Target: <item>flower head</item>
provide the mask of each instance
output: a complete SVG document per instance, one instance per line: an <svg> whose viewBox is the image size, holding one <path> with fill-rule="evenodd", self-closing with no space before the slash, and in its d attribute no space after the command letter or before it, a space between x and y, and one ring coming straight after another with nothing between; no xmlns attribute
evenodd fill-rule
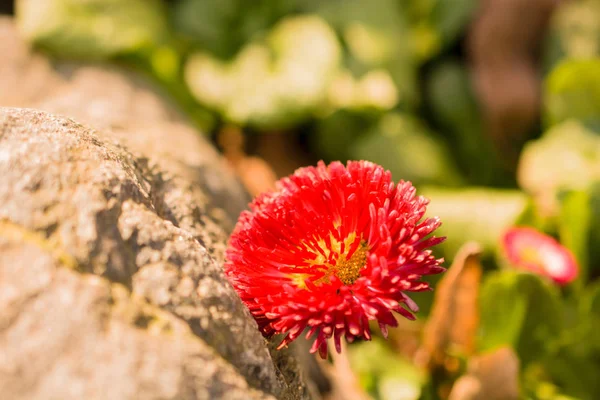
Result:
<svg viewBox="0 0 600 400"><path fill-rule="evenodd" d="M508 230L504 235L502 241L502 246L504 253L507 258L515 267L524 269L550 278L558 284L563 285L571 282L578 276L578 269L576 261L572 253L553 238L540 232L528 227L515 227Z"/></svg>
<svg viewBox="0 0 600 400"><path fill-rule="evenodd" d="M350 161L346 166L337 162L298 169L293 175L278 181L276 191L260 195L250 205L250 210L242 213L231 237L225 267L227 276L255 318L263 334L268 337L277 333L287 333L279 347L284 347L308 329L306 338L315 337L311 352L318 351L324 359L327 355L327 340L333 336L336 350L340 352L342 335L351 343L355 338L371 339L369 320L377 320L383 334L387 336L387 326L398 326L393 311L411 320L418 307L404 292L430 290L429 283L421 281L421 276L442 272L442 259L436 259L428 248L445 239L429 235L441 224L438 218L423 218L429 200L417 195L412 183L402 181L395 185L389 172L377 165L366 161Z"/></svg>

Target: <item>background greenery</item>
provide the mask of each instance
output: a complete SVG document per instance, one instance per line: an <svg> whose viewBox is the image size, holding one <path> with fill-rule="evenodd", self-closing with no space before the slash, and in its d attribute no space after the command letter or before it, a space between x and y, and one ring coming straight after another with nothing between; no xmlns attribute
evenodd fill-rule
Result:
<svg viewBox="0 0 600 400"><path fill-rule="evenodd" d="M226 127L237 127L246 134L247 150L265 158L277 172L318 160L369 159L391 170L395 179L411 180L432 200L430 211L441 216L447 241L440 249L450 262L464 243L474 240L480 243L483 277L475 281L477 313L476 347L469 351L443 346L446 362L439 364L417 362L419 352L405 347L414 339L418 348L429 326L442 323L429 316L432 295L418 296L423 308L419 321L385 342L376 337L373 341L349 346L349 357L362 390L379 399L448 398L450 385L462 376L471 374L473 362L504 347L512 348L519 361L517 378L521 397L535 399L600 399L600 243L600 0L566 1L555 11L537 57L543 87L539 122L529 130L517 164L508 160L489 135L481 103L473 86L472 72L465 54L465 39L481 3L476 0L85 0L16 1L16 13L21 32L36 46L59 58L109 61L140 69L161 83L199 128L214 137ZM554 236L574 253L581 269L577 281L561 289L541 277L504 268L498 239L507 228L516 224L529 225ZM284 167L260 152L260 144L284 136ZM462 328L448 321L444 332Z"/></svg>

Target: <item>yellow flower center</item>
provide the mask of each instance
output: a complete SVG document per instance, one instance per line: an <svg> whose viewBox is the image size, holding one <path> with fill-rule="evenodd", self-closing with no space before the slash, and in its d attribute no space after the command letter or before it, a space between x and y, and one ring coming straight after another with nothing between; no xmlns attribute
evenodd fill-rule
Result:
<svg viewBox="0 0 600 400"><path fill-rule="evenodd" d="M334 273L336 277L346 285L352 285L360 276L360 270L365 267L367 260L367 246L365 241L361 241L360 245L348 260L345 255L341 255L334 268Z"/></svg>
<svg viewBox="0 0 600 400"><path fill-rule="evenodd" d="M366 241L362 240L352 255L349 254L351 246L355 243L357 237L355 232L342 241L338 241L331 235L329 247L324 240L320 240L316 243L322 252L318 252L314 259L305 260L308 265L313 266L316 270L325 272L323 276L313 282L318 286L324 284L329 283L332 276L336 276L344 285L352 285L360 276L360 271L366 266L368 247ZM291 280L299 287L306 288L304 281L311 275L304 273L295 273L290 275ZM331 262L332 259L336 261Z"/></svg>
<svg viewBox="0 0 600 400"><path fill-rule="evenodd" d="M522 262L529 264L530 267L533 266L537 267L538 270L542 270L543 261L539 250L533 247L529 246L530 247L525 247L521 249L519 255Z"/></svg>

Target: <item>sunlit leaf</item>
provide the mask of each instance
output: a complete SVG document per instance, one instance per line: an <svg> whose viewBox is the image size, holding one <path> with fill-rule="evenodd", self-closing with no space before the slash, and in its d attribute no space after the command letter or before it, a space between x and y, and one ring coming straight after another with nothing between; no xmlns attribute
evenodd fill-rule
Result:
<svg viewBox="0 0 600 400"><path fill-rule="evenodd" d="M596 0L580 0L578 1L563 2L555 11L552 18L548 33L545 39L545 69L550 69L564 58L585 59L600 55L600 17L600 2Z"/></svg>
<svg viewBox="0 0 600 400"><path fill-rule="evenodd" d="M269 33L265 39L252 42L243 48L231 62L224 62L207 53L200 52L191 57L186 66L185 78L194 96L202 103L218 111L229 121L239 124L271 129L282 128L301 121L315 111L325 102L328 86L339 66L340 48L335 33L322 19L314 16L298 16L282 20Z"/></svg>
<svg viewBox="0 0 600 400"><path fill-rule="evenodd" d="M559 224L559 230L561 243L571 250L578 262L579 268L579 280L584 282L587 281L589 257L589 243L590 225L592 221L592 212L590 202L590 194L585 191L571 191L561 195L561 200Z"/></svg>
<svg viewBox="0 0 600 400"><path fill-rule="evenodd" d="M600 57L580 60L574 59L568 59L562 62L553 69L547 78L545 84L544 103L546 123L550 126L571 119L576 119L600 127Z"/></svg>
<svg viewBox="0 0 600 400"><path fill-rule="evenodd" d="M126 53L130 53L161 44L168 38L167 22L162 2L155 0L90 0L86 1L74 0L23 0L17 2L17 21L21 34L35 44L48 49L54 54L60 56L91 59L99 59Z"/></svg>

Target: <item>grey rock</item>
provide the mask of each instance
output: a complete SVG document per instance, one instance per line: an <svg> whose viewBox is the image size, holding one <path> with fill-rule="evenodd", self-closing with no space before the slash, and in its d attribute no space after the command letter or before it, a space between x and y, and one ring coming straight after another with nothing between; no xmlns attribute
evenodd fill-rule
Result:
<svg viewBox="0 0 600 400"><path fill-rule="evenodd" d="M0 226L0 295L4 306L0 321L0 386L3 398L15 400L42 399L211 399L219 398L236 399L273 399L273 397L249 387L241 375L202 340L194 336L185 322L135 296L131 296L127 288L92 274L82 274L64 263L70 258L58 254L45 238L4 220Z"/></svg>
<svg viewBox="0 0 600 400"><path fill-rule="evenodd" d="M167 364L186 372L185 354L158 338L149 353L144 346L133 344L129 356L122 352L129 340L142 342L153 335L150 322L167 318L188 329L178 328L177 346L190 342L192 348L211 350L198 356L219 360L196 369L191 378L204 380L196 374L215 367L215 374L224 374L217 365L226 365L238 381L279 397L287 397L290 388L280 378L256 325L223 275L219 262L211 256L209 247L198 240L193 233L162 217L160 211L189 200L191 194L182 188L170 197L154 186L156 172L119 146L103 142L93 131L68 119L33 110L0 108L0 176L4 177L0 189L0 237L14 244L3 250L0 262L0 293L7 297L0 326L0 353L9 358L2 365L14 366L5 373L0 368L0 389L11 398L80 398L97 393L98 398L131 398L145 393L118 387L121 380L114 379L115 397L96 392L94 380L112 380L105 369L113 370L118 361L101 352L91 361L87 350L96 346L119 357L155 357L154 364L144 368L142 361L136 361L129 373L140 373L135 384L124 378L122 385L153 386L152 382L176 390L170 384L161 381ZM124 303L124 311L134 323L129 326L120 319L123 342L107 333L101 318L113 319L113 309L118 302ZM71 395L60 383L70 381L76 386L80 368L90 368L91 380L84 379ZM133 299L139 299L141 306L166 317L149 317L128 308ZM107 294L116 284L125 292L118 301ZM42 371L67 368L55 377ZM207 391L219 384L212 379L205 381ZM215 224L201 214L196 215L204 225ZM158 398L172 398L155 388ZM33 361L25 367L18 362L25 359ZM29 392L38 386L44 388L43 392ZM220 244L227 237L221 231ZM105 288L96 290L90 282ZM90 343L74 340L85 337ZM176 391L175 398L185 395Z"/></svg>
<svg viewBox="0 0 600 400"><path fill-rule="evenodd" d="M0 16L0 102L0 106L35 108L67 116L102 131L104 137L117 141L126 146L134 155L150 156L151 167L157 165L167 173L183 178L195 187L194 195L202 198L200 203L207 205L228 231L232 229L234 221L251 200L225 162L207 140L192 127L163 93L138 74L108 65L58 62L31 50L20 38L10 18ZM211 193L207 198L203 193Z"/></svg>
<svg viewBox="0 0 600 400"><path fill-rule="evenodd" d="M293 358L279 353L275 363L251 316L221 272L227 235L249 198L212 146L195 131L157 89L135 74L104 66L56 63L30 50L19 40L9 20L0 18L0 106L33 107L54 112L0 107L0 305L0 392L5 399L260 399L264 398L309 399L308 390ZM83 124L54 113L71 116Z"/></svg>

